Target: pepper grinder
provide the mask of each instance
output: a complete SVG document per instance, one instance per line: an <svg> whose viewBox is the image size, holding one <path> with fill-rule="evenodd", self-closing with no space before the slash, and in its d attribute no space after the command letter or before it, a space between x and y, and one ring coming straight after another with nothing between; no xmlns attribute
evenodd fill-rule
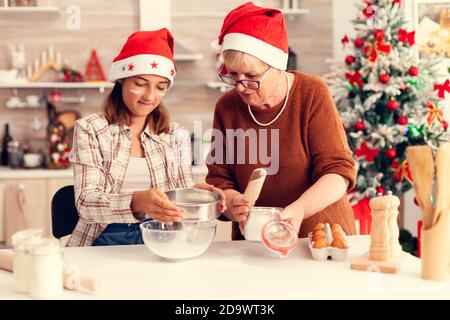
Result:
<svg viewBox="0 0 450 320"><path fill-rule="evenodd" d="M389 259L391 254L390 245L390 233L388 221L389 216L390 212L391 202L389 196L383 196L379 197L375 197L370 200L369 204L372 210L372 221L371 242L369 254L369 260L384 261Z"/></svg>
<svg viewBox="0 0 450 320"><path fill-rule="evenodd" d="M388 220L389 229L390 233L390 244L391 258L396 258L402 252L402 248L399 242L399 229L397 219L399 212L398 208L400 204L400 201L398 197L390 194L388 195L390 202L391 206L389 210L390 212Z"/></svg>

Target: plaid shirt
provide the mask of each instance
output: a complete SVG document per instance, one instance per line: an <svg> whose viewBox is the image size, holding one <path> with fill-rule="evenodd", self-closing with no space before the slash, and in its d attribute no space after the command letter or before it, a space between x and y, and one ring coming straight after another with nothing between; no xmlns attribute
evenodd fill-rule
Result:
<svg viewBox="0 0 450 320"><path fill-rule="evenodd" d="M73 145L70 155L70 159L74 172L75 202L80 219L67 244L69 246L90 246L101 233L109 223L134 223L139 222L133 215L130 208L133 192L121 193L121 188L127 168L131 150L131 139L129 127L125 125L109 124L104 116L100 114L93 114L77 121L75 125ZM147 128L141 135L141 140L150 174L149 179L149 188L158 188L164 191L180 188L192 187L194 183L191 165L191 144L189 132L176 123L171 123L170 132L157 135L151 133Z"/></svg>

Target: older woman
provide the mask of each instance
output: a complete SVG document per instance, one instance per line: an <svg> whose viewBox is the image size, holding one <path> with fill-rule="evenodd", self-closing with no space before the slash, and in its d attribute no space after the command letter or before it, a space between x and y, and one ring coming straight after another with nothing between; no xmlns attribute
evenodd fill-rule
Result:
<svg viewBox="0 0 450 320"><path fill-rule="evenodd" d="M110 80L115 82L114 88L104 103L104 114L93 114L77 121L75 127L73 148L70 157L74 172L76 205L80 219L68 242L68 246L110 245L133 244L143 243L138 225L145 219L155 219L170 224L183 218L183 213L180 208L170 203L164 191L179 188L196 187L212 190L219 190L204 183L195 185L191 168L191 146L189 132L178 124L170 122L168 112L161 103L174 81L176 67L173 58L173 37L166 28L160 30L135 32L127 40L120 53L114 60L110 70Z"/></svg>
<svg viewBox="0 0 450 320"><path fill-rule="evenodd" d="M225 218L241 223L241 230L248 216L249 202L242 196L254 168L268 167L268 174L256 206L284 207L281 218L289 221L299 233L299 237L304 237L320 222L339 223L347 234L356 234L353 213L345 193L354 186L356 173L351 152L348 146L342 124L327 87L318 77L295 71L286 71L288 56L287 34L283 15L279 10L259 7L249 2L229 12L225 18L219 38L225 65L220 75L221 79L235 88L222 96L216 104L213 127L223 134L224 139L215 134L211 152L208 161L208 173L206 181L224 190L228 209L224 213ZM233 239L242 239L237 223L233 223Z"/></svg>

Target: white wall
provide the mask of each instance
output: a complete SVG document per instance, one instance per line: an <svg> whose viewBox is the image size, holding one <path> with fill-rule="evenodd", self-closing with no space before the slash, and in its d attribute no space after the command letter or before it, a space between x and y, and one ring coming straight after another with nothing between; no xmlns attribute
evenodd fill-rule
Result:
<svg viewBox="0 0 450 320"><path fill-rule="evenodd" d="M343 61L346 55L349 54L349 51L344 50L341 41L345 34L347 34L349 38L353 37L355 33L351 20L355 18L357 14L357 9L354 4L361 0L333 0L332 6L333 14L333 58L337 60L341 60Z"/></svg>

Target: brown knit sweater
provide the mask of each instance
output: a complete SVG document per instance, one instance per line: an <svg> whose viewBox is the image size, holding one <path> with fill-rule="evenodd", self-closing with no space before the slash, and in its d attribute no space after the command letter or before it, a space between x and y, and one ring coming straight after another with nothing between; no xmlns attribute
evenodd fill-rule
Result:
<svg viewBox="0 0 450 320"><path fill-rule="evenodd" d="M331 173L339 174L349 181L348 191L354 186L356 175L354 163L338 113L326 84L316 76L295 72L295 77L286 108L279 118L272 124L266 127L261 127L253 121L244 103L235 90L232 90L221 97L216 104L213 127L224 133L226 129L268 129L268 153L271 149L270 135L271 129L279 129L279 169L276 174L267 176L256 206L285 207L296 200L322 176ZM207 182L223 189L235 189L243 194L252 171L256 168L271 166L261 164L259 155L257 164L249 158L249 148L259 148L258 144L253 143L249 146L249 138L245 142L245 150L236 150L240 147L235 139L233 164L225 160L226 150L231 144L224 138L223 149L224 164L215 163L208 166ZM298 235L305 238L318 222L340 223L347 234L356 234L353 212L346 196L318 213L303 221ZM283 102L276 107L264 110L251 109L258 122L266 123L275 118L282 106ZM233 240L242 239L237 223L233 223ZM237 164L237 152L245 152L245 163ZM218 156L217 150L213 150L211 156ZM217 148L217 144L212 145Z"/></svg>

